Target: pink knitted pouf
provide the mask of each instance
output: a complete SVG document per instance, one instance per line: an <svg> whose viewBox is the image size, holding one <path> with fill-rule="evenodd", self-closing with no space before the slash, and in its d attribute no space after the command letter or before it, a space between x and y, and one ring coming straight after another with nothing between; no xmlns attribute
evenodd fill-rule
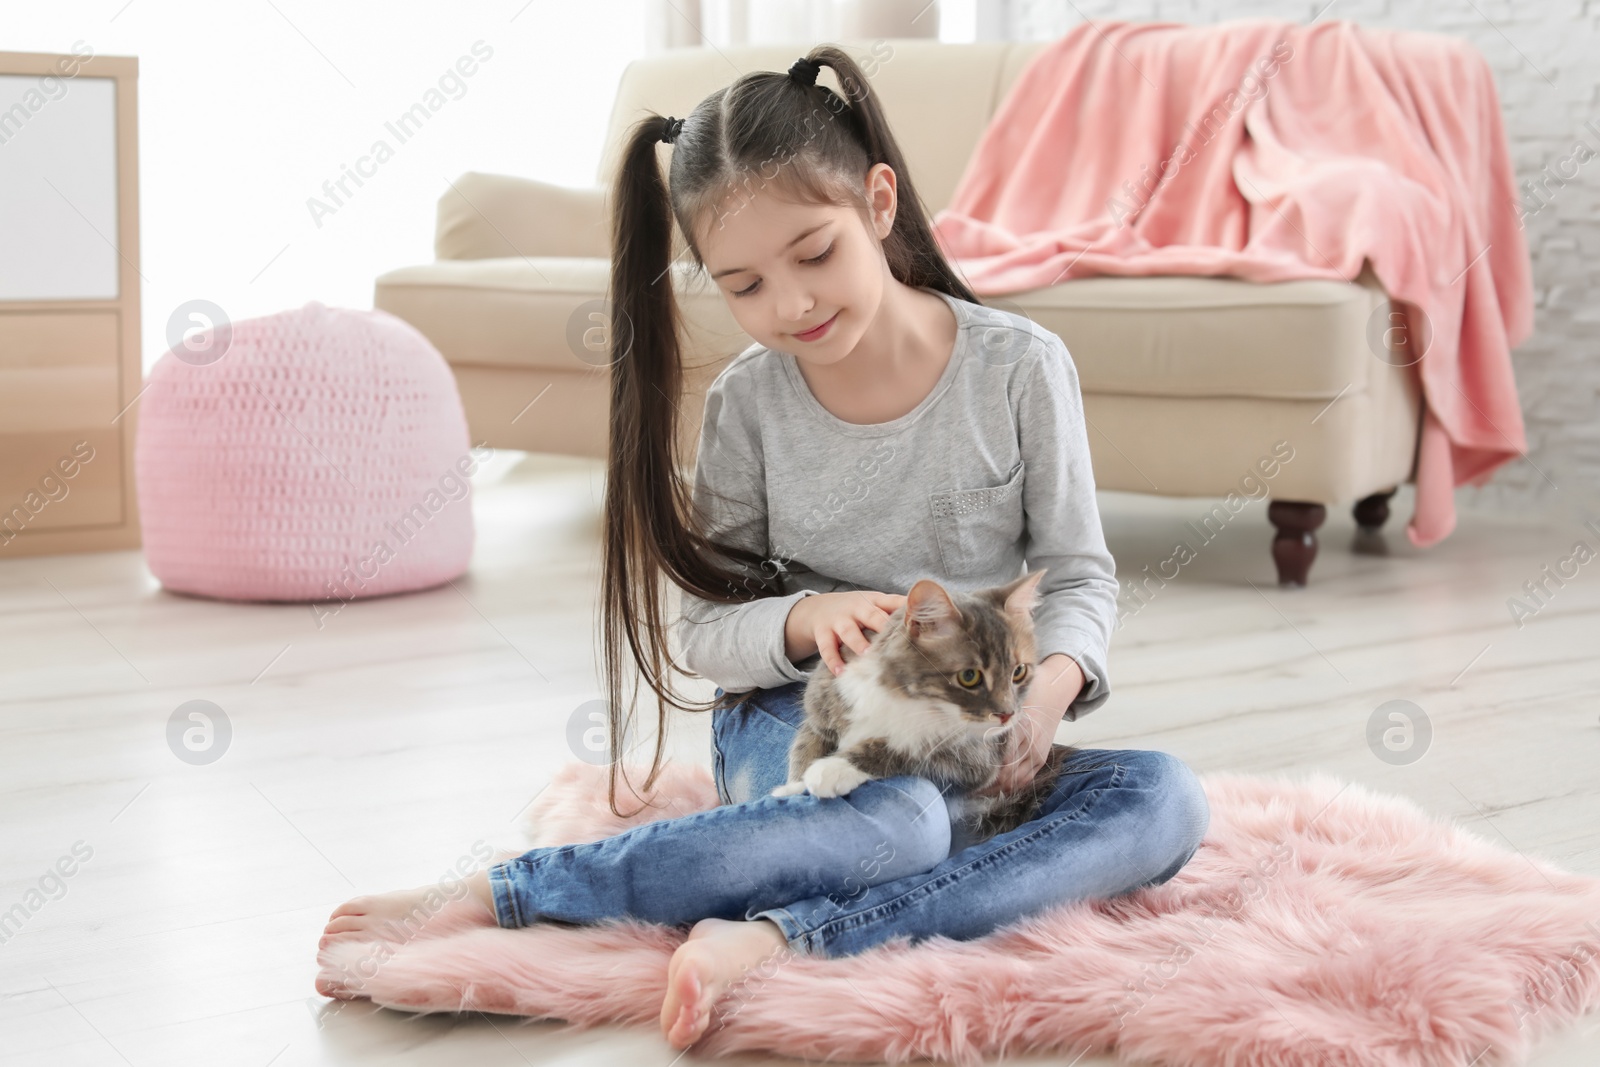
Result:
<svg viewBox="0 0 1600 1067"><path fill-rule="evenodd" d="M469 476L481 458L470 449L466 419L452 372L436 348L413 326L386 312L327 307L313 300L304 307L220 327L218 353L198 358L188 346L175 346L154 365L140 402L135 463L144 552L151 571L168 590L224 599L282 601L348 600L433 587L462 574L469 564L474 536Z"/></svg>

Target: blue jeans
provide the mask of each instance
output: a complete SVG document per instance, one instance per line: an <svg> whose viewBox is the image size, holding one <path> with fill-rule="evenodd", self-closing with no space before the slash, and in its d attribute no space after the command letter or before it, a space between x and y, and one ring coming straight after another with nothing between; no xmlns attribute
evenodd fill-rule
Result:
<svg viewBox="0 0 1600 1067"><path fill-rule="evenodd" d="M498 924L514 928L539 921L586 923L622 916L683 927L706 917L774 921L796 954L836 958L851 955L895 937L973 939L1056 903L1118 895L1172 878L1192 857L1209 827L1209 808L1201 783L1182 761L1158 750L1085 748L1066 763L1055 789L1030 823L980 842L963 841L956 828L960 796L916 775L870 780L841 797L769 796L787 778L789 745L802 719L804 681L750 693L738 706L712 712L714 774L721 806L637 826L600 841L532 850L489 869Z"/></svg>

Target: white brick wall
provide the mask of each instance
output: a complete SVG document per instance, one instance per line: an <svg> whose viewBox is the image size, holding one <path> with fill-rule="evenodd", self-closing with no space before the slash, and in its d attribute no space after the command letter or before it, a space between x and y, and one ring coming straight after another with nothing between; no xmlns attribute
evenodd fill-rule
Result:
<svg viewBox="0 0 1600 1067"><path fill-rule="evenodd" d="M1600 502L1600 57L1600 0L1432 0L1428 3L1376 0L1154 0L979 0L979 38L1055 39L1086 18L1211 23L1239 18L1338 19L1367 25L1437 32L1468 39L1485 55L1494 70L1511 153L1523 199L1535 294L1534 334L1513 352L1513 366L1527 430L1528 455L1501 466L1486 486L1457 489L1458 509L1520 514L1538 511L1567 514L1581 502ZM1397 520L1411 515L1409 486L1395 502ZM1567 180L1556 171L1569 158ZM1543 202L1531 190L1544 187Z"/></svg>

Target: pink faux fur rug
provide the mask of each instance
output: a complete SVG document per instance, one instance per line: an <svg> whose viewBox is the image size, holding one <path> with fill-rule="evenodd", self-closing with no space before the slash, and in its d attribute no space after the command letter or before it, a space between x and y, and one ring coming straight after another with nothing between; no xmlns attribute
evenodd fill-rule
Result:
<svg viewBox="0 0 1600 1067"><path fill-rule="evenodd" d="M1200 1067L1404 1067L1522 1063L1537 1039L1600 1004L1600 882L1489 842L1402 799L1319 773L1306 780L1203 774L1212 812L1209 834L1189 864L1172 881L1118 899L1066 903L974 940L892 941L847 959L776 957L725 998L694 1051L709 1057L756 1050L820 1060L900 1062L922 1058L972 1064L989 1057L1053 1051L1075 1056L1089 1048L1156 1063ZM658 1028L667 961L684 936L671 928L624 919L586 927L543 925L507 930L443 917L407 943L393 945L362 991L378 1004L408 1011L479 1011L566 1020L579 1029L609 1022ZM699 765L667 764L652 796L664 803L623 822L606 809L606 768L573 762L562 769L525 816L534 845L594 840L638 823L702 810L718 803L710 773ZM372 957L374 945L345 944L321 954L325 969Z"/></svg>

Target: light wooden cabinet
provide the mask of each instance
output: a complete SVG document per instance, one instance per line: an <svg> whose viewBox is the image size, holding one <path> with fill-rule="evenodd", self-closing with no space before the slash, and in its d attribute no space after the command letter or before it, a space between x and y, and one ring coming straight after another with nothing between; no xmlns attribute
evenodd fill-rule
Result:
<svg viewBox="0 0 1600 1067"><path fill-rule="evenodd" d="M141 389L136 58L91 55L86 48L66 55L0 52L0 559L49 553L130 548L140 544L132 459L139 393Z"/></svg>

